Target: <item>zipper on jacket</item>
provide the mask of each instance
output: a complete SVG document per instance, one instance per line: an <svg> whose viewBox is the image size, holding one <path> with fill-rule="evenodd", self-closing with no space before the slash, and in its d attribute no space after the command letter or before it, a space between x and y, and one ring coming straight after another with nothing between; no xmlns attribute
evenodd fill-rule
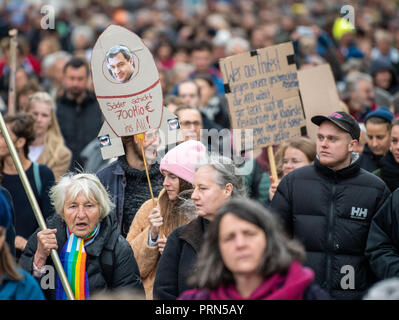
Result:
<svg viewBox="0 0 399 320"><path fill-rule="evenodd" d="M336 183L334 180L332 188L332 195L330 209L328 220L328 224L327 228L328 230L327 245L327 258L326 279L327 289L329 293L331 290L331 267L332 251L334 246L333 241L333 233L334 215L335 207L334 203L335 199Z"/></svg>

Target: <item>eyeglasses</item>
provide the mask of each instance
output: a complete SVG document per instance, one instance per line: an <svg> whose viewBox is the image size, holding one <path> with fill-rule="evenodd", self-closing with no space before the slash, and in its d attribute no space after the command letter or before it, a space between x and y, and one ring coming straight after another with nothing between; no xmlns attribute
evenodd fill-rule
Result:
<svg viewBox="0 0 399 320"><path fill-rule="evenodd" d="M180 122L180 126L183 127L190 127L192 125L196 127L200 126L203 124L199 121L182 121L184 122Z"/></svg>

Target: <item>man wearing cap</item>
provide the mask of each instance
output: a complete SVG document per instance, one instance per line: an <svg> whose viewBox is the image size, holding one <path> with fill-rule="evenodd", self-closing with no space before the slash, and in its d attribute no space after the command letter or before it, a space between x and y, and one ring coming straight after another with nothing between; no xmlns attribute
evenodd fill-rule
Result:
<svg viewBox="0 0 399 320"><path fill-rule="evenodd" d="M314 164L294 170L285 176L281 181L272 202L271 207L280 218L289 234L303 243L306 249L307 257L305 264L314 270L316 282L324 288L335 299L360 299L365 292L374 282L375 278L365 257L364 252L371 219L390 193L384 182L372 174L360 168L358 154L352 151L358 142L360 134L359 126L352 116L344 112L336 112L327 116L314 116L311 121L319 126L317 137L317 155Z"/></svg>
<svg viewBox="0 0 399 320"><path fill-rule="evenodd" d="M360 158L360 167L370 172L372 172L380 168L379 160L389 151L390 141L391 123L394 117L394 115L386 108L378 108L378 109L367 114L365 121L365 126L366 128L368 141Z"/></svg>

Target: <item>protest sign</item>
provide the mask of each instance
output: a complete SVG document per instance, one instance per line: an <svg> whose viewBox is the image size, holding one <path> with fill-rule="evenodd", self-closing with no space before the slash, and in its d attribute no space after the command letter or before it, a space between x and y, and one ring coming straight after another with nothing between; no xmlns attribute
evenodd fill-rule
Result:
<svg viewBox="0 0 399 320"><path fill-rule="evenodd" d="M175 144L182 140L179 124L176 116L163 106L161 85L158 71L150 51L136 34L120 26L110 25L99 37L93 49L91 64L93 83L97 99L105 118L105 122L98 135L99 142L103 159L107 159L123 155L124 151L120 137L135 135L159 128L162 146L169 144Z"/></svg>
<svg viewBox="0 0 399 320"><path fill-rule="evenodd" d="M283 141L301 135L306 129L304 116L299 94L296 67L294 60L294 50L291 42L282 44L235 55L220 60L219 65L222 73L232 126L233 129L253 129L253 150L275 144L279 144ZM242 137L241 146L245 145Z"/></svg>
<svg viewBox="0 0 399 320"><path fill-rule="evenodd" d="M105 160L120 156L125 154L121 138L117 136L109 126L107 122L104 122L99 132L98 137L102 158Z"/></svg>
<svg viewBox="0 0 399 320"><path fill-rule="evenodd" d="M98 39L93 49L91 61L92 77L96 96L106 121L118 137L135 135L160 126L164 109L162 102L162 90L158 72L152 54L139 37L127 29L120 26L109 25Z"/></svg>
<svg viewBox="0 0 399 320"><path fill-rule="evenodd" d="M336 84L329 64L325 64L309 68L298 71L299 86L303 105L305 111L307 132L308 136L314 141L316 141L318 126L317 126L311 122L311 118L315 115L328 115L339 110L340 108L340 102L338 93L336 88Z"/></svg>

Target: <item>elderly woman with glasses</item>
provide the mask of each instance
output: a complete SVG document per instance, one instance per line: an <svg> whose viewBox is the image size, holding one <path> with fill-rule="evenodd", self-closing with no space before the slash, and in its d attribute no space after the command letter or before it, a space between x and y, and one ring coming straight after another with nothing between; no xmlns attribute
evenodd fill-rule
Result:
<svg viewBox="0 0 399 320"><path fill-rule="evenodd" d="M47 229L35 232L30 238L25 251L20 261L23 268L37 277L48 276L46 266L53 265L49 256L52 249L57 250L75 298L81 300L88 299L91 294L103 289L130 288L142 288L138 267L129 243L120 235L117 222L109 214L113 206L108 194L98 178L94 174L79 173L81 174L63 176L50 192L50 196L57 213L47 220ZM58 276L54 286L49 285L44 291L47 298L61 300L67 298Z"/></svg>

